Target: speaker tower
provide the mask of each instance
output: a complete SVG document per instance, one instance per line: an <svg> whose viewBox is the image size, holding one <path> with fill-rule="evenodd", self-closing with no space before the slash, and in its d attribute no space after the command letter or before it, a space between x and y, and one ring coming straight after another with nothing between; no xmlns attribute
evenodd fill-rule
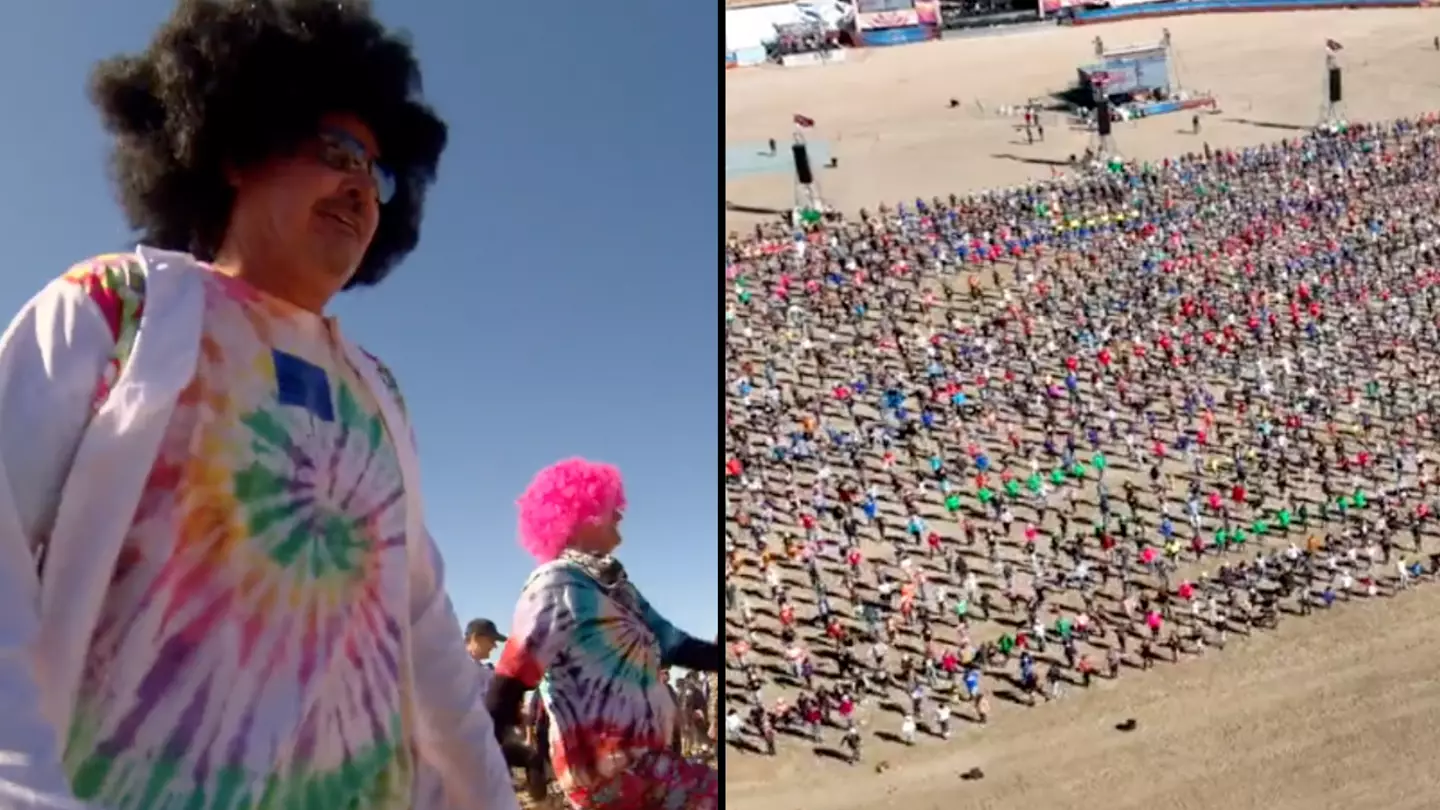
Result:
<svg viewBox="0 0 1440 810"><path fill-rule="evenodd" d="M1097 96L1095 109L1096 121L1095 131L1097 139L1091 148L1100 159L1106 159L1118 155L1113 138L1113 109L1108 97L1102 93Z"/></svg>
<svg viewBox="0 0 1440 810"><path fill-rule="evenodd" d="M1319 121L1317 127L1321 129L1334 130L1344 126L1345 118L1342 83L1343 77L1342 66L1337 51L1327 48L1325 63L1325 71L1323 103Z"/></svg>
<svg viewBox="0 0 1440 810"><path fill-rule="evenodd" d="M795 216L799 216L807 209L823 212L825 208L810 161L807 144L802 130L797 126L791 148L795 174L794 195Z"/></svg>

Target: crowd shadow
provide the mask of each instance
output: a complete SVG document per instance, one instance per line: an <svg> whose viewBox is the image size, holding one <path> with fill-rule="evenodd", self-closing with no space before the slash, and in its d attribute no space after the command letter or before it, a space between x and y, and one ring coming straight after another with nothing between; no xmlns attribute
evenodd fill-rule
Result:
<svg viewBox="0 0 1440 810"><path fill-rule="evenodd" d="M785 210L768 207L748 205L727 200L725 203L725 210L737 213L745 213L759 215L788 216L790 212Z"/></svg>
<svg viewBox="0 0 1440 810"><path fill-rule="evenodd" d="M1289 131L1308 131L1314 128L1313 126L1298 125L1282 122L1264 121L1235 117L1224 118L1225 122L1236 123L1266 129Z"/></svg>
<svg viewBox="0 0 1440 810"><path fill-rule="evenodd" d="M1010 153L995 153L990 156L996 159L1009 160L1027 164L1060 167L1067 167L1071 165L1071 161L1067 159L1047 158L1017 155Z"/></svg>

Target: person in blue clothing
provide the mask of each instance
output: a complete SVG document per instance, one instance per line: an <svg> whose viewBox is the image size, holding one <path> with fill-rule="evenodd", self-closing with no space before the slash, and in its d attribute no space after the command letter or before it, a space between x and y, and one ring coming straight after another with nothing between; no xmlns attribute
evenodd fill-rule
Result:
<svg viewBox="0 0 1440 810"><path fill-rule="evenodd" d="M983 695L981 684L981 673L978 666L967 666L964 672L963 678L967 696L970 700L978 702Z"/></svg>

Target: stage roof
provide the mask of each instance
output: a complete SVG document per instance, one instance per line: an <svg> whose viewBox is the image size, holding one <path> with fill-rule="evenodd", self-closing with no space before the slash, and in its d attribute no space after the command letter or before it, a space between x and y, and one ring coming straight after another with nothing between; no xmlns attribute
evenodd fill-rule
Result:
<svg viewBox="0 0 1440 810"><path fill-rule="evenodd" d="M1102 59L1112 59L1116 58L1129 59L1164 56L1166 52L1164 46L1155 45L1135 46L1104 50Z"/></svg>

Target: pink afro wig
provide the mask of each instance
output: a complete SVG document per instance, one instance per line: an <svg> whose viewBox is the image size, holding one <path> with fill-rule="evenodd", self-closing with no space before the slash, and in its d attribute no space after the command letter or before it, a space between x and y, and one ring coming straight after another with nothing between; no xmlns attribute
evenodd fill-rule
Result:
<svg viewBox="0 0 1440 810"><path fill-rule="evenodd" d="M585 525L605 520L615 511L625 509L626 501L621 473L616 466L575 458L558 462L540 471L517 501L520 544L540 562L548 562L557 558L567 546L576 531Z"/></svg>

